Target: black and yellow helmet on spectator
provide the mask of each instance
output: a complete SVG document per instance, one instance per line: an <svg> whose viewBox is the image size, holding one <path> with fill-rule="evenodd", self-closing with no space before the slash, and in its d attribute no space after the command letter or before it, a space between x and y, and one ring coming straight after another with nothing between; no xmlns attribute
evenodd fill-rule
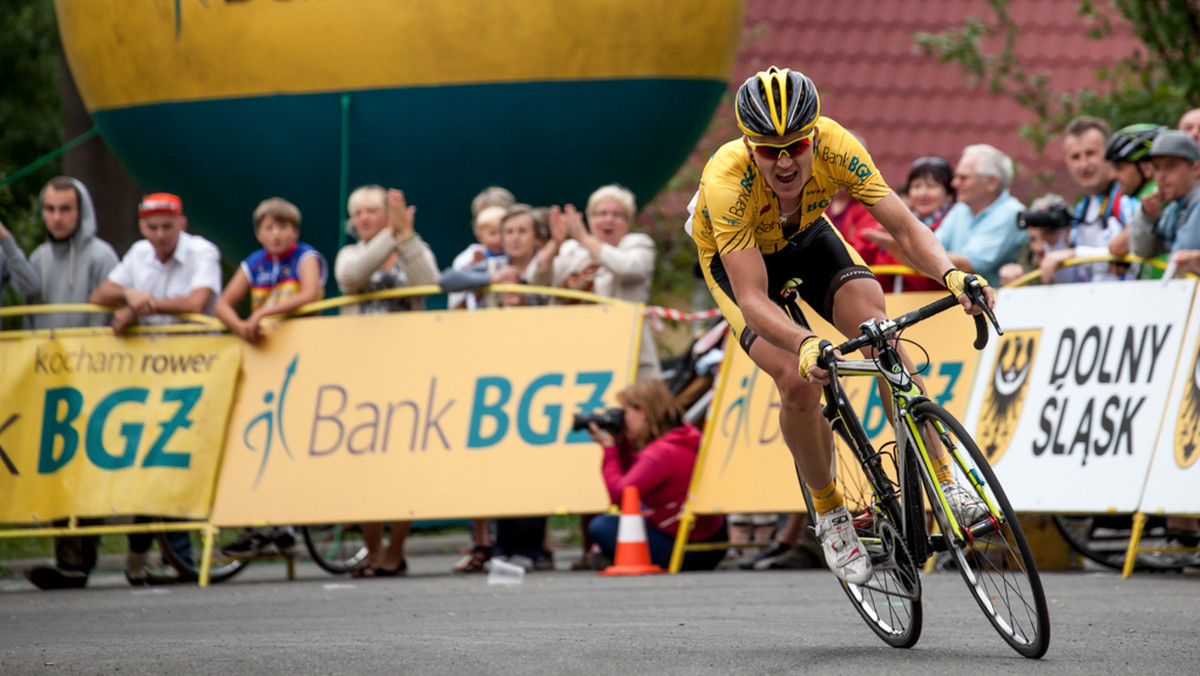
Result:
<svg viewBox="0 0 1200 676"><path fill-rule="evenodd" d="M818 92L811 80L801 72L773 67L748 78L738 90L735 105L735 112L739 128L747 135L760 136L783 136L812 129L820 116L820 104Z"/></svg>

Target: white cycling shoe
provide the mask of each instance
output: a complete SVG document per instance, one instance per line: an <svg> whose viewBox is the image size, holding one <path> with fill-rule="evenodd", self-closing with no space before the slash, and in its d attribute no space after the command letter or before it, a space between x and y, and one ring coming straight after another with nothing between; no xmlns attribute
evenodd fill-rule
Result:
<svg viewBox="0 0 1200 676"><path fill-rule="evenodd" d="M866 548L858 538L851 515L844 505L823 514L818 515L816 519L816 536L822 546L827 565L836 576L847 583L861 585L870 580L873 575L873 568Z"/></svg>
<svg viewBox="0 0 1200 676"><path fill-rule="evenodd" d="M985 503L973 492L964 488L956 483L948 481L939 484L951 510L960 526L968 527L988 516L989 511Z"/></svg>

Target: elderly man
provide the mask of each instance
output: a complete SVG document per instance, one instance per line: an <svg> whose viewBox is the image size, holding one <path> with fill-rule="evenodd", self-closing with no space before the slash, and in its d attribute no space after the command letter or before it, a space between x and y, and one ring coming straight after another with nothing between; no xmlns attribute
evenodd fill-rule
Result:
<svg viewBox="0 0 1200 676"><path fill-rule="evenodd" d="M1003 264L1016 261L1020 250L1029 241L1026 232L1018 227L1017 218L1025 206L1008 192L1013 176L1013 163L1007 155L990 145L978 144L965 147L951 183L955 189L958 202L947 214L935 234L958 270L981 275L988 280L999 279L999 269Z"/></svg>

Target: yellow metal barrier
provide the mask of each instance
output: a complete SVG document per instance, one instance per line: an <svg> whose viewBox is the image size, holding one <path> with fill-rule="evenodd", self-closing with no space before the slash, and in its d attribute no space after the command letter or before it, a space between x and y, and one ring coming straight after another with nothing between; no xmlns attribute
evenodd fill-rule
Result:
<svg viewBox="0 0 1200 676"><path fill-rule="evenodd" d="M204 520L190 520L136 524L132 523L85 526L79 525L79 516L66 516L67 525L63 526L17 523L13 529L0 531L0 538L80 536L125 533L146 533L200 531L204 535L199 584L204 587L208 584L215 539L220 530L211 523L211 504L206 507L209 516ZM379 291L371 293L337 297L308 304L284 316L268 318L278 322L288 318L309 315L338 307L376 299L434 295L443 292L439 286L428 285ZM512 284L498 284L481 288L483 292L533 294L557 297L598 304L629 305L628 302L584 292L546 287ZM226 332L224 324L213 317L188 313L176 315L190 323L130 328L129 334L174 334ZM78 327L74 328L0 331L0 340L15 341L33 338L111 336L111 329L107 327ZM0 307L0 317L67 312L111 313L115 308L89 304L43 305ZM640 341L642 334L640 326L644 305L638 304L639 325L634 340ZM627 378L632 379L637 365L634 359ZM637 354L639 345L635 343L632 354Z"/></svg>

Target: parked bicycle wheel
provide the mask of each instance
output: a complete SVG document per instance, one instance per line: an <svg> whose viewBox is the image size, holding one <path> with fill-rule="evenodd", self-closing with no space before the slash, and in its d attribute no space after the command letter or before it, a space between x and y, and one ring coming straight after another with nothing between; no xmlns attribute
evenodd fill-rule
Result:
<svg viewBox="0 0 1200 676"><path fill-rule="evenodd" d="M367 549L357 525L326 524L301 527L305 543L314 562L323 569L334 574L341 574L349 572L367 556Z"/></svg>
<svg viewBox="0 0 1200 676"><path fill-rule="evenodd" d="M966 472L972 472L981 482L986 501L995 506L1000 518L988 516L969 526L973 532L964 539L946 535L945 540L954 562L990 623L1017 652L1028 658L1041 658L1048 648L1050 636L1049 614L1041 582L1029 547L1016 516L1000 484L974 441L958 421L942 408L931 402L922 402L915 407L914 416L923 435L928 435L932 425L946 451L954 450L964 466L952 461L953 480L960 487L972 489L975 484ZM950 534L948 519L942 509L933 509L943 533ZM935 495L933 486L926 484L931 496Z"/></svg>
<svg viewBox="0 0 1200 676"><path fill-rule="evenodd" d="M181 579L188 581L199 581L201 561L203 549L203 531L189 531L193 552L193 560L189 561L182 559L170 544L166 533L158 533L156 539L164 560L179 572ZM238 529L224 529L219 531L215 539L209 575L209 582L214 583L222 582L236 576L249 564L248 560L226 557L221 554L221 548L233 542L239 533Z"/></svg>
<svg viewBox="0 0 1200 676"><path fill-rule="evenodd" d="M874 490L861 465L855 462L836 463L835 476L847 508L853 516L859 537L870 553L875 572L871 580L861 586L839 581L856 610L879 637L893 647L909 648L916 644L920 636L923 620L919 571L911 558L902 538L890 519L885 517L874 496ZM802 479L801 487L809 514L815 514L811 496ZM895 477L895 462L891 455L881 455L882 464L890 466L889 472ZM835 434L836 445L839 453L846 442Z"/></svg>
<svg viewBox="0 0 1200 676"><path fill-rule="evenodd" d="M1115 570L1123 570L1133 528L1131 515L1055 515L1053 521L1071 548L1088 559ZM1177 571L1188 565L1193 554L1189 552L1138 552L1135 561L1135 571ZM1146 522L1139 543L1139 548L1158 548L1181 547L1179 543L1171 541L1168 535L1165 517L1149 517Z"/></svg>

